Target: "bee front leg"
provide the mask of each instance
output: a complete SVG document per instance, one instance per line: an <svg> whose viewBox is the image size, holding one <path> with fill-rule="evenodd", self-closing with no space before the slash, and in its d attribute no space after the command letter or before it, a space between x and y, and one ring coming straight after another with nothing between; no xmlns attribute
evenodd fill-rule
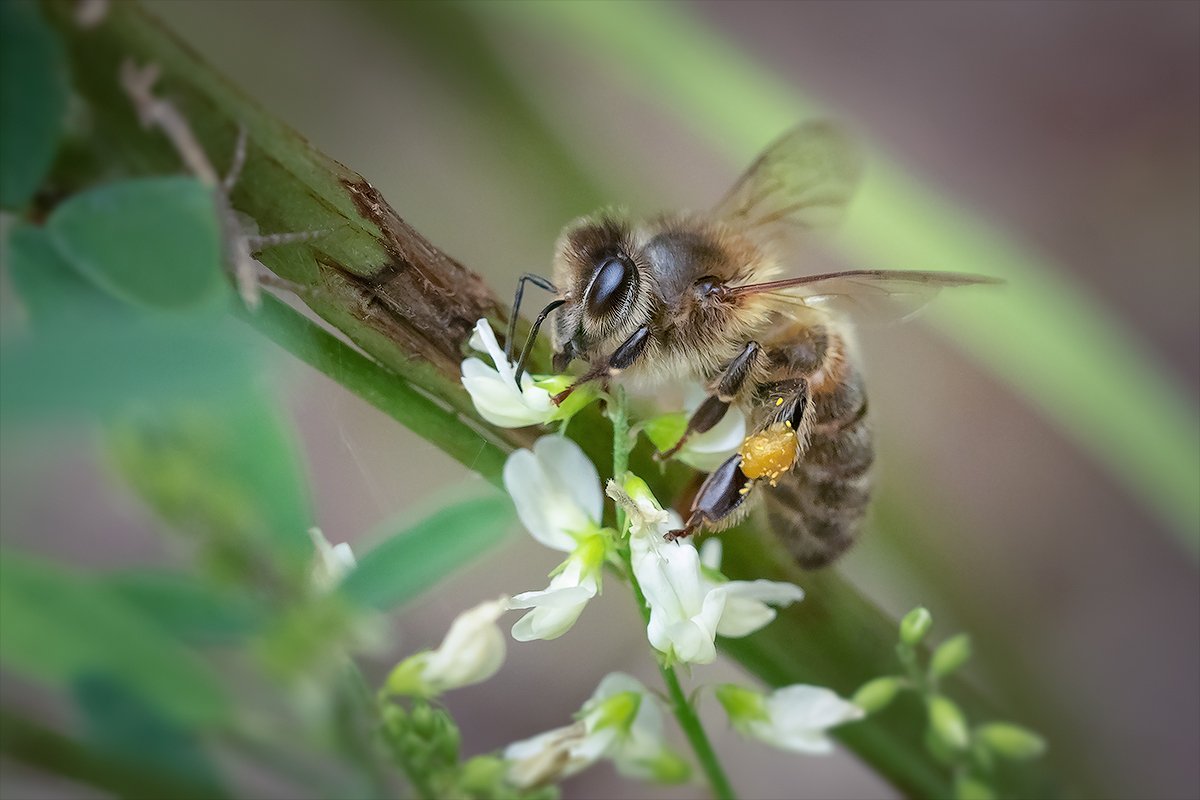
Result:
<svg viewBox="0 0 1200 800"><path fill-rule="evenodd" d="M707 397L693 413L682 436L673 447L655 455L660 460L664 460L674 455L684 446L691 435L709 431L721 421L728 410L734 398L743 387L761 350L760 344L752 341L747 343L741 352L731 360L724 370L714 392Z"/></svg>
<svg viewBox="0 0 1200 800"><path fill-rule="evenodd" d="M670 531L663 537L670 541L690 536L702 526L726 528L738 517L733 516L744 503L753 483L742 470L743 456L735 453L705 479L693 501L689 515L684 528Z"/></svg>
<svg viewBox="0 0 1200 800"><path fill-rule="evenodd" d="M645 351L651 340L650 327L643 324L630 336L604 361L594 365L581 377L561 392L552 397L552 401L557 405L561 405L574 390L587 383L600 378L608 379L631 366Z"/></svg>

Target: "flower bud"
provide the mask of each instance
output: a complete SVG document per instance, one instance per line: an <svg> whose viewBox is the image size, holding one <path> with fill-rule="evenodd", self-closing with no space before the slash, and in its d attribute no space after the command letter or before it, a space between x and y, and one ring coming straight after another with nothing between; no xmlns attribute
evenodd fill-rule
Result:
<svg viewBox="0 0 1200 800"><path fill-rule="evenodd" d="M971 655L971 645L969 636L965 634L959 634L949 639L937 647L931 658L930 665L930 673L936 680L945 677L963 666L969 659Z"/></svg>
<svg viewBox="0 0 1200 800"><path fill-rule="evenodd" d="M418 701L413 704L409 717L409 727L414 734L422 739L431 739L436 729L437 720L436 716L437 712L426 702Z"/></svg>
<svg viewBox="0 0 1200 800"><path fill-rule="evenodd" d="M997 796L988 785L972 775L965 773L958 776L955 782L955 800L993 800Z"/></svg>
<svg viewBox="0 0 1200 800"><path fill-rule="evenodd" d="M903 687L902 679L892 676L887 676L874 679L861 686L853 697L852 702L867 713L875 713L882 710L888 706Z"/></svg>
<svg viewBox="0 0 1200 800"><path fill-rule="evenodd" d="M923 607L917 607L904 616L900 624L900 638L903 643L910 646L915 646L923 640L932 626L932 617L928 610Z"/></svg>
<svg viewBox="0 0 1200 800"><path fill-rule="evenodd" d="M941 742L953 751L960 752L968 747L970 740L970 736L964 715L955 703L943 696L935 695L929 699L928 706L930 728Z"/></svg>
<svg viewBox="0 0 1200 800"><path fill-rule="evenodd" d="M1036 758L1042 755L1046 748L1045 740L1040 736L1015 724L998 722L984 725L977 729L977 736L986 744L987 748L999 756L1010 759L1021 760Z"/></svg>

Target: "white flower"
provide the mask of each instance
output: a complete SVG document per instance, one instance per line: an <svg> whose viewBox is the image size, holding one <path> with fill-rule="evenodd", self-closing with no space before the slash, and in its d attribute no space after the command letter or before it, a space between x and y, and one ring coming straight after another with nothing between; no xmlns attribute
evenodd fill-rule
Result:
<svg viewBox="0 0 1200 800"><path fill-rule="evenodd" d="M489 422L500 427L513 428L545 423L556 416L559 409L553 404L551 392L537 384L528 373L522 375L520 390L516 386L514 365L508 361L487 319L479 319L469 343L474 349L486 352L495 366L489 366L479 358L474 357L464 360L461 365L462 381L480 415Z"/></svg>
<svg viewBox="0 0 1200 800"><path fill-rule="evenodd" d="M599 533L582 538L570 556L553 576L547 589L521 593L512 598L511 607L516 609L533 608L513 626L512 635L517 641L548 640L559 637L572 627L589 601L600 592L602 568L607 550L607 534Z"/></svg>
<svg viewBox="0 0 1200 800"><path fill-rule="evenodd" d="M482 603L460 614L453 622L439 647L431 651L423 651L407 658L395 667L387 679L386 689L393 694L421 696L433 696L449 690L482 682L496 673L504 661L506 648L503 634L495 623L509 607L509 598L502 597L496 600Z"/></svg>
<svg viewBox="0 0 1200 800"><path fill-rule="evenodd" d="M865 711L826 688L806 685L793 685L779 689L766 696L744 687L728 684L717 688L716 694L735 728L744 735L782 749L813 754L824 754L832 751L833 744L826 734L827 730L838 725L863 718Z"/></svg>
<svg viewBox="0 0 1200 800"><path fill-rule="evenodd" d="M328 591L336 587L349 572L355 568L356 561L349 543L341 543L332 547L318 527L312 527L308 532L315 549L315 556L311 569L310 578L314 586L321 591Z"/></svg>
<svg viewBox="0 0 1200 800"><path fill-rule="evenodd" d="M653 647L666 655L669 662L710 663L716 658L715 636L741 637L756 631L774 619L776 612L767 605L784 606L803 598L803 591L792 584L768 581L730 581L718 572L720 553L719 545L707 549L708 566L703 564L692 540L663 541L663 533L680 526L679 517L661 508L644 482L634 476L627 476L622 487L610 481L608 491L626 511L630 520L630 549L633 571L651 612L646 634Z"/></svg>
<svg viewBox="0 0 1200 800"><path fill-rule="evenodd" d="M590 599L600 593L602 565L608 553L611 534L600 527L603 499L596 469L575 442L560 436L544 436L535 443L532 450L518 450L511 454L504 467L504 482L523 524L535 539L551 549L569 553L568 558L557 568L546 590L522 593L514 597L512 608L532 608L513 628L512 636L519 641L557 638L571 628Z"/></svg>
<svg viewBox="0 0 1200 800"><path fill-rule="evenodd" d="M684 781L690 771L688 764L664 744L662 715L655 698L635 679L622 673L611 673L603 679L592 696L583 706L576 722L509 745L503 756L509 763L509 779L520 788L530 788L561 780L586 768L602 758L612 759L620 772L631 777L665 783Z"/></svg>
<svg viewBox="0 0 1200 800"><path fill-rule="evenodd" d="M710 590L722 589L726 596L725 608L717 629L719 635L731 638L740 638L755 632L773 621L777 614L774 607L785 607L804 598L804 591L794 584L759 579L752 581L729 581L719 571L723 543L719 539L713 538L706 541L699 550L703 568L701 578Z"/></svg>

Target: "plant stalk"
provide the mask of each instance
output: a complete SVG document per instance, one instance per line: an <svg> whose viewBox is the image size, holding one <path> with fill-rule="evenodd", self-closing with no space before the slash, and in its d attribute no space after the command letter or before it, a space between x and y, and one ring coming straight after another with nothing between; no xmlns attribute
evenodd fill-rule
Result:
<svg viewBox="0 0 1200 800"><path fill-rule="evenodd" d="M733 800L736 795L694 709L684 693L674 669L656 656L659 670L670 696L672 711L679 723L716 797L720 800ZM613 428L613 479L618 480L628 470L629 450L629 428L626 395L622 388L616 387L608 406L608 412ZM646 625L650 623L650 612L644 596L633 570L630 550L627 541L629 535L626 516L623 510L617 507L618 529L626 542L621 550L625 568L637 605Z"/></svg>

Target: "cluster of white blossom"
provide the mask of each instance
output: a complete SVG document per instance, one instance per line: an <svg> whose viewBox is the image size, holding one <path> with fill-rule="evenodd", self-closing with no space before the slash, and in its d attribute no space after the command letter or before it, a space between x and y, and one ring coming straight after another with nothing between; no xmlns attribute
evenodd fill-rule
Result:
<svg viewBox="0 0 1200 800"><path fill-rule="evenodd" d="M523 525L538 543L567 556L550 574L548 586L480 604L457 617L440 646L408 656L390 673L384 690L391 695L426 698L489 679L505 660L505 638L496 623L508 610L526 610L510 630L515 641L552 640L568 632L591 600L600 594L605 563L624 569L623 552L649 608L647 639L665 664L708 664L716 659L715 637L745 637L772 622L777 609L801 600L805 593L794 584L764 580L737 581L720 574L721 543L713 538L698 549L691 540L668 542L663 534L682 525L677 513L663 508L644 481L630 473L613 478L604 489L595 466L573 440L550 434L510 456L503 470L504 483ZM510 783L527 789L563 779L606 757L624 774L660 782L676 782L689 776L689 763L665 744L660 699L630 676L615 672L605 677L571 724L509 745L504 752ZM784 749L812 753L828 752L832 746L825 733L830 727L862 717L864 711L825 688L795 684L766 695L742 686L726 685L716 688L717 697L737 731ZM481 417L499 426L520 427L568 418L573 411L556 407L550 397L568 384L564 376L537 379L525 374L518 389L513 369L486 320L480 320L470 343L490 356L494 367L475 357L462 362L462 379ZM706 438L698 437L676 455L686 462L709 470L737 448L744 436L744 420L739 415ZM336 582L354 563L345 544L332 549L322 538L314 538L319 553L314 577L324 585ZM624 514L627 534L602 525L605 493Z"/></svg>

